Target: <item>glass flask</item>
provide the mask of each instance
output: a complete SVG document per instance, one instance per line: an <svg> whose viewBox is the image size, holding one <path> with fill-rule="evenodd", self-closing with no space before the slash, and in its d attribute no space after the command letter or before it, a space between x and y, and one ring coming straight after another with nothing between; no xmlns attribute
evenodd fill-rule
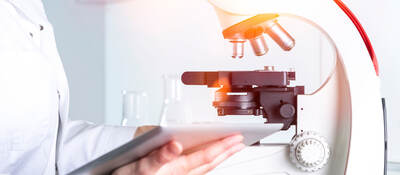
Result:
<svg viewBox="0 0 400 175"><path fill-rule="evenodd" d="M191 122L191 110L189 105L182 100L182 84L180 78L180 76L176 75L165 75L163 76L164 86L164 97L160 120L160 125L162 126L178 124L189 123Z"/></svg>
<svg viewBox="0 0 400 175"><path fill-rule="evenodd" d="M123 109L121 125L124 126L140 126L146 123L147 115L146 106L147 108L148 97L146 92L140 91L128 91L124 90L123 92L122 90L123 98Z"/></svg>

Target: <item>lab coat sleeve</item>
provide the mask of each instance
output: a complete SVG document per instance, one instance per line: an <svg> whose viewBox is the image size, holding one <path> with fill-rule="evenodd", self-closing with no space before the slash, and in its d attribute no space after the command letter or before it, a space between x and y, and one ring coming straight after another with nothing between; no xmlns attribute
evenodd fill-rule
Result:
<svg viewBox="0 0 400 175"><path fill-rule="evenodd" d="M70 121L68 120L61 124L59 136L57 162L57 166L59 174L65 174L104 154L125 143L132 139L133 139L136 128L132 127L110 126L98 125L85 121Z"/></svg>

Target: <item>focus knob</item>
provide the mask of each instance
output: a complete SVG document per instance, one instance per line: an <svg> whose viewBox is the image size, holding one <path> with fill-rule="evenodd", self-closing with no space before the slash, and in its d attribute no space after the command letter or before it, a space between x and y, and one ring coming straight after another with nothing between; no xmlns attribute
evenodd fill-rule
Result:
<svg viewBox="0 0 400 175"><path fill-rule="evenodd" d="M314 167L320 164L324 159L325 155L325 151L322 143L314 139L307 139L303 141L296 147L296 157L299 162L303 165L307 167Z"/></svg>
<svg viewBox="0 0 400 175"><path fill-rule="evenodd" d="M279 110L280 114L283 118L290 118L294 117L294 116L296 112L296 111L295 107L291 104L283 104L280 108Z"/></svg>
<svg viewBox="0 0 400 175"><path fill-rule="evenodd" d="M325 166L329 158L330 151L327 143L324 138L318 135L314 132L305 132L296 136L292 141L290 147L290 157L293 163L300 169L304 171L311 172L317 171Z"/></svg>

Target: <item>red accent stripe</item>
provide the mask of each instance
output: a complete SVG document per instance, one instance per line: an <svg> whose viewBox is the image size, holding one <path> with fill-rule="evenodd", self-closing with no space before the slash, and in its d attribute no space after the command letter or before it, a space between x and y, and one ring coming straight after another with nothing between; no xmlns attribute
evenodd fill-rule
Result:
<svg viewBox="0 0 400 175"><path fill-rule="evenodd" d="M376 75L379 76L379 68L377 58L375 52L373 48L370 40L367 34L362 26L360 22L348 7L340 0L334 0L337 5L342 9L351 20L358 30L367 48L372 61L376 72Z"/></svg>

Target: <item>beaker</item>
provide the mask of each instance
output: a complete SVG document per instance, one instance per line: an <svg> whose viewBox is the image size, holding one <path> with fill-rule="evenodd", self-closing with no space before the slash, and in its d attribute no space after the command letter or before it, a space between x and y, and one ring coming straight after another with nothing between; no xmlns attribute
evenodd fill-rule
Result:
<svg viewBox="0 0 400 175"><path fill-rule="evenodd" d="M123 108L121 125L124 126L140 126L147 122L147 113L146 109L148 101L148 97L146 92L142 91L128 91L124 90L122 91L123 97Z"/></svg>
<svg viewBox="0 0 400 175"><path fill-rule="evenodd" d="M189 105L183 101L182 96L182 84L180 78L180 76L176 75L165 75L163 76L164 86L164 94L163 107L161 112L161 116L160 125L162 126L178 124L190 123L191 117L191 110Z"/></svg>

